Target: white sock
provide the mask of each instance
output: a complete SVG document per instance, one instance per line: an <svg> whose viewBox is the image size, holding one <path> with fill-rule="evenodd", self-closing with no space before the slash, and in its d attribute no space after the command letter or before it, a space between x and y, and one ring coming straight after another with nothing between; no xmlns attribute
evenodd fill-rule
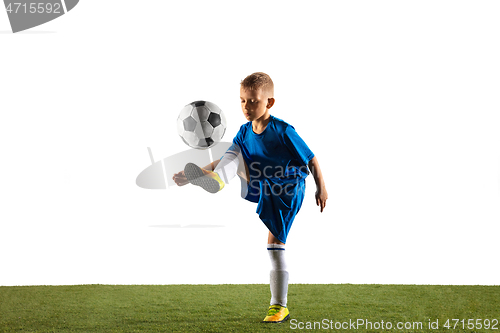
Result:
<svg viewBox="0 0 500 333"><path fill-rule="evenodd" d="M241 148L237 145L233 144L226 152L220 160L218 164L214 170L224 182L225 184L229 184L229 181L233 179L237 175L239 176L241 183L241 197L246 198L248 191L248 182L247 178L249 177L246 165L241 153Z"/></svg>
<svg viewBox="0 0 500 333"><path fill-rule="evenodd" d="M241 154L238 147L233 145L227 150L214 170L225 183L228 184L230 180L234 178L237 174L239 165L240 164Z"/></svg>
<svg viewBox="0 0 500 333"><path fill-rule="evenodd" d="M272 244L268 244L267 249L270 257L272 268L270 274L270 280L271 298L270 305L279 304L286 307L287 302L288 280L288 273L286 264L285 259L285 245Z"/></svg>

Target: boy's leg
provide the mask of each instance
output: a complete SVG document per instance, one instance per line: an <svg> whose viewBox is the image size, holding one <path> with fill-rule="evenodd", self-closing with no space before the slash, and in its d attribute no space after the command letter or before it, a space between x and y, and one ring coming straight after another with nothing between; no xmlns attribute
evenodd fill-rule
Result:
<svg viewBox="0 0 500 333"><path fill-rule="evenodd" d="M229 148L219 162L214 170L219 176L226 184L237 175L244 179L248 182L249 177L248 174L248 168L245 163L241 154L239 146L234 145Z"/></svg>
<svg viewBox="0 0 500 333"><path fill-rule="evenodd" d="M250 177L248 167L245 162L238 146L232 145L226 152L220 160L214 170L214 171L221 179L225 184L229 184L230 181L237 175L239 176L241 183L241 197L246 198L248 194L248 186Z"/></svg>
<svg viewBox="0 0 500 333"><path fill-rule="evenodd" d="M267 249L270 257L272 267L270 276L271 276L270 284L271 290L271 300L270 305L274 305L278 304L286 307L287 302L288 274L285 258L285 244L281 242L270 232L269 232Z"/></svg>
<svg viewBox="0 0 500 333"><path fill-rule="evenodd" d="M268 236L268 244L274 244L285 245L285 243L283 243L280 241L269 231Z"/></svg>
<svg viewBox="0 0 500 333"><path fill-rule="evenodd" d="M210 193L216 193L221 190L224 186L224 181L219 177L217 173L201 168L193 163L188 163L184 168L184 174L188 182L194 185L199 186Z"/></svg>
<svg viewBox="0 0 500 333"><path fill-rule="evenodd" d="M222 158L218 162L213 171L211 171L212 166L203 168L201 168L195 164L191 163L185 164L184 173L189 183L199 186L211 193L216 193L224 188L224 184L229 184L229 181L238 174L240 177L248 175L248 170L242 157L238 146L233 145L226 152ZM247 189L245 185L242 189Z"/></svg>
<svg viewBox="0 0 500 333"><path fill-rule="evenodd" d="M270 257L272 268L270 274L270 279L271 299L268 314L264 320L264 322L283 322L289 318L289 313L286 307L287 303L288 279L288 273L285 258L285 244L281 242L269 232L267 249Z"/></svg>

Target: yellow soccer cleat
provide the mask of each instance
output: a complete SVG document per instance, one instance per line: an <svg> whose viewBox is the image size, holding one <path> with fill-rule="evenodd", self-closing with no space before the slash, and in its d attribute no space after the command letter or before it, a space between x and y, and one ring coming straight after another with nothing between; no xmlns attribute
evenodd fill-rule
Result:
<svg viewBox="0 0 500 333"><path fill-rule="evenodd" d="M266 323L280 323L284 322L289 319L289 311L287 307L284 307L278 304L274 305L271 305L268 310L267 316L264 318L263 322Z"/></svg>
<svg viewBox="0 0 500 333"><path fill-rule="evenodd" d="M205 170L192 163L187 163L184 169L184 173L187 179L191 184L196 185L201 187L205 190L211 193L216 193L224 187L224 183L217 173L207 170Z"/></svg>

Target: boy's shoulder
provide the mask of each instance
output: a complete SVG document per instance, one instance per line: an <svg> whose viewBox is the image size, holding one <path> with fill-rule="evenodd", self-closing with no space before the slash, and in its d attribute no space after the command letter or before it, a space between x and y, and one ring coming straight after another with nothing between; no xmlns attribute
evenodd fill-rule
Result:
<svg viewBox="0 0 500 333"><path fill-rule="evenodd" d="M271 119L272 119L274 125L278 131L284 133L288 127L294 128L292 125L281 119L271 115Z"/></svg>

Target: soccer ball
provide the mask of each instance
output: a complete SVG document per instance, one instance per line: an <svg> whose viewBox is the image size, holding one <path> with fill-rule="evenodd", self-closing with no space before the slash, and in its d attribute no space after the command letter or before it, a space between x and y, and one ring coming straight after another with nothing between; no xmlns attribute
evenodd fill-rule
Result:
<svg viewBox="0 0 500 333"><path fill-rule="evenodd" d="M198 149L204 149L212 147L221 140L225 132L227 124L223 111L216 104L206 101L195 101L185 106L181 111L177 120L177 125L178 133L184 142L190 147Z"/></svg>

